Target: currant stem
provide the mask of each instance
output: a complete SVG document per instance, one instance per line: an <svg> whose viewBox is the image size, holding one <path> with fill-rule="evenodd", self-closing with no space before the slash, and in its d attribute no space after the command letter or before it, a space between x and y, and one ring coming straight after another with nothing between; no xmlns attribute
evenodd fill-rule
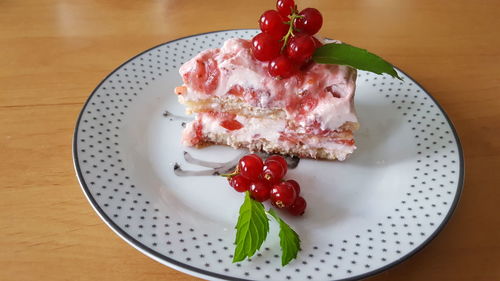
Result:
<svg viewBox="0 0 500 281"><path fill-rule="evenodd" d="M289 25L289 28L287 34L280 40L283 41L284 41L281 50L282 53L283 51L287 45L290 38L290 37L294 35L294 31L293 24L296 18L302 18L304 17L298 14L297 15L297 11L296 6L290 17L290 21L289 21L285 23Z"/></svg>
<svg viewBox="0 0 500 281"><path fill-rule="evenodd" d="M239 172L238 165L233 172L228 174L220 174L220 176L225 177L229 179L230 179L235 176L239 174Z"/></svg>

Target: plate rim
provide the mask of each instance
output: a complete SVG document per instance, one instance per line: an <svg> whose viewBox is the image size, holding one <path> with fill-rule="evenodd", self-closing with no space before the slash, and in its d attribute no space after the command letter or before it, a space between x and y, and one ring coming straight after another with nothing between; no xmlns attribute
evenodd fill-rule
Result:
<svg viewBox="0 0 500 281"><path fill-rule="evenodd" d="M99 205L91 193L83 177L78 158L77 139L78 141L78 132L82 117L91 99L105 81L124 66L138 57L142 55L167 44L197 36L230 31L250 30L254 31L258 29L245 28L243 29L227 29L194 34L182 37L158 44L135 55L121 64L100 81L86 100L78 116L74 130L72 142L72 152L73 164L78 181L85 196L94 210L98 215L111 230L131 246L147 256L160 263L187 274L206 279L207 277L218 278L222 280L229 280L248 281L253 279L244 279L209 271L189 265L164 255L143 244L130 235L116 224ZM444 109L437 101L422 85L401 69L393 65L395 68L406 76L414 83L421 88L424 93L436 104L448 123L455 139L457 146L459 158L459 178L457 184L457 190L455 196L448 212L440 224L432 234L418 246L398 259L388 264L368 272L342 279L333 279L336 280L358 280L381 273L407 260L425 248L442 231L449 221L454 213L459 203L464 186L465 166L462 146L458 134L452 121Z"/></svg>

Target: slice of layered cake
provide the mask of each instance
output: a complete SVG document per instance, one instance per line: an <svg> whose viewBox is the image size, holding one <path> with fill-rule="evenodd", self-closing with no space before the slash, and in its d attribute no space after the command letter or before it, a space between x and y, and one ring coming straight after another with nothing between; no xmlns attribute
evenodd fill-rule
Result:
<svg viewBox="0 0 500 281"><path fill-rule="evenodd" d="M182 66L180 72L184 84L174 89L181 103L185 105L187 113L196 115L195 120L187 125L183 133L183 145L199 147L210 144L228 145L237 148L247 148L251 151L285 154L311 158L343 160L356 149L352 133L359 127L353 103L355 88L356 70L348 66L315 63L311 61L302 67L301 71L286 79L277 79L269 74L267 63L256 60L251 50L251 41L242 39L228 39L221 48L203 51Z"/></svg>

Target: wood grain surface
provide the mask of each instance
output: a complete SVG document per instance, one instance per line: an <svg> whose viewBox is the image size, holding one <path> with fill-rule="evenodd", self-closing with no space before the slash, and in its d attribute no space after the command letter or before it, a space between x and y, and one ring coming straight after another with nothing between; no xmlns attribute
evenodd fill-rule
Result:
<svg viewBox="0 0 500 281"><path fill-rule="evenodd" d="M224 29L255 28L260 13L274 6L274 0L218 1L196 0L189 1L159 0L144 1L48 0L1 0L0 8L0 280L198 280L159 264L131 247L111 231L94 212L79 187L72 164L71 141L77 116L84 102L97 84L116 67L132 56L155 45L187 35ZM297 1L301 7L313 6L321 10L325 18L322 34L366 48L384 57L420 82L442 105L455 124L463 145L466 166L465 187L460 203L452 219L439 236L422 251L404 263L369 279L374 280L500 280L500 26L500 1L484 0L362 0L308 1Z"/></svg>

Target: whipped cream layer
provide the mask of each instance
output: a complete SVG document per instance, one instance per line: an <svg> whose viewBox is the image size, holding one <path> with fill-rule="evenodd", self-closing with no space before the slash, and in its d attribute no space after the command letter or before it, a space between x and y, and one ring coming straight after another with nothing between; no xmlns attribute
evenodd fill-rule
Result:
<svg viewBox="0 0 500 281"><path fill-rule="evenodd" d="M336 159L342 161L356 149L351 132L332 132L329 134L309 134L305 132L299 133L289 127L286 120L282 120L259 118L249 118L237 115L209 112L198 113L195 121L188 124L183 132L183 144L187 146L198 146L210 142L229 145L236 148L243 147L247 147L251 150L263 150L267 152L274 152L279 151L283 153L309 157L318 158L318 150L320 150Z"/></svg>
<svg viewBox="0 0 500 281"><path fill-rule="evenodd" d="M234 96L244 100L248 104L254 107L269 109L283 109L286 113L286 119L291 119L302 126L307 126L313 123L319 124L322 130L335 130L347 122L358 123L353 103L356 75L356 69L346 66L310 63L295 75L286 79L277 79L269 75L267 71L267 63L258 61L252 56L250 40L241 39L228 39L221 48L203 51L180 67L180 71L184 84L183 90L178 92L181 103L202 101L214 97Z"/></svg>

